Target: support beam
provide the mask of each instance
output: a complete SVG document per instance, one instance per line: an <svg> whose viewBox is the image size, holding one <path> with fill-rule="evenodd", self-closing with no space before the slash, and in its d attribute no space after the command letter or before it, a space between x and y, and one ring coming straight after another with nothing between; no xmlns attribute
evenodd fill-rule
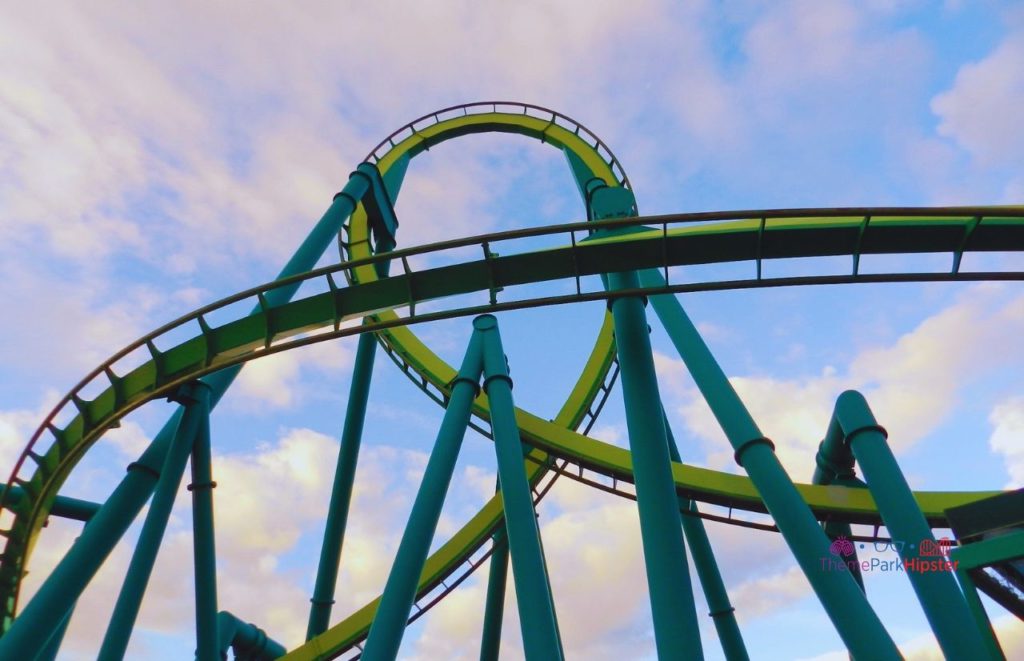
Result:
<svg viewBox="0 0 1024 661"><path fill-rule="evenodd" d="M844 391L837 400L827 440L833 443L840 438L848 444L862 471L884 522L892 538L905 541L901 554L908 577L943 652L947 658L964 659L989 659L989 650L978 628L966 624L974 620L952 572L947 570L921 570L917 568L932 562L946 562L946 557L922 557L921 550L929 541L932 548L938 548L931 530L905 479L887 442L885 430L878 425L864 397L858 391Z"/></svg>
<svg viewBox="0 0 1024 661"><path fill-rule="evenodd" d="M515 415L511 381L496 319L491 315L482 315L474 320L474 327L483 339L484 389L491 405L491 423L497 458L498 470L524 647L527 659L564 659L555 613L530 487L523 466L523 448Z"/></svg>
<svg viewBox="0 0 1024 661"><path fill-rule="evenodd" d="M244 622L228 611L222 611L217 614L217 621L220 658L226 659L228 650L232 650L235 659L243 659L247 661L271 661L285 655L287 651L285 647L271 638L261 629L253 624Z"/></svg>
<svg viewBox="0 0 1024 661"><path fill-rule="evenodd" d="M761 432L675 296L651 295L651 303L673 343L734 449L736 460L746 471L844 643L856 658L901 659L899 650L854 580L847 572L822 571L822 562L830 557L829 541L775 454L773 445ZM665 287L664 279L657 270L645 270L640 273L640 283L645 287Z"/></svg>
<svg viewBox="0 0 1024 661"><path fill-rule="evenodd" d="M749 657L735 615L735 609L731 604L712 549L703 521L699 516L696 503L690 499L680 498L682 528L705 596L707 604L726 658L730 661L747 661ZM670 457L673 462L683 463L667 416L663 416L668 440Z"/></svg>
<svg viewBox="0 0 1024 661"><path fill-rule="evenodd" d="M847 445L840 439L827 434L825 439L821 442L815 458L816 465L812 478L812 484L845 486L852 488L865 488L865 484L857 477L854 466L855 460ZM853 552L848 556L843 556L837 559L846 564L850 572L862 591L866 593L866 590L855 545L847 547ZM827 521L824 526L824 532L832 542L840 538L851 539L852 529L849 523L840 521Z"/></svg>
<svg viewBox="0 0 1024 661"><path fill-rule="evenodd" d="M397 657L406 623L415 598L416 589L436 527L470 417L472 403L478 391L478 382L482 368L481 337L474 331L461 367L452 386L451 396L393 565L383 592L375 618L370 628L362 657L367 661L391 661Z"/></svg>
<svg viewBox="0 0 1024 661"><path fill-rule="evenodd" d="M633 468L657 651L661 659L701 659L703 655L680 521L679 503L672 474L663 412L655 371L643 298L636 296L614 298L611 303ZM609 291L634 289L640 287L636 272L608 274Z"/></svg>
<svg viewBox="0 0 1024 661"><path fill-rule="evenodd" d="M141 531L98 656L101 661L114 661L124 658L145 591L159 550L188 459L200 428L209 409L209 387L199 381L183 387L176 400L185 406L184 416L165 458L145 522Z"/></svg>
<svg viewBox="0 0 1024 661"><path fill-rule="evenodd" d="M307 629L306 640L310 640L327 629L333 604L342 551L366 412L376 347L376 336L370 332L359 336L357 352L352 375L348 402L319 562Z"/></svg>
<svg viewBox="0 0 1024 661"><path fill-rule="evenodd" d="M210 432L208 410L203 400L199 400L200 411L205 414L199 427L192 452L191 466L192 482L188 488L192 492L193 510L193 538L197 651L196 657L198 661L220 661L217 626L217 596L215 535L213 501L213 489L217 486L212 477Z"/></svg>
<svg viewBox="0 0 1024 661"><path fill-rule="evenodd" d="M498 661L499 657L509 555L508 541L503 522L501 527L494 535L494 548L491 554L481 644L480 661Z"/></svg>

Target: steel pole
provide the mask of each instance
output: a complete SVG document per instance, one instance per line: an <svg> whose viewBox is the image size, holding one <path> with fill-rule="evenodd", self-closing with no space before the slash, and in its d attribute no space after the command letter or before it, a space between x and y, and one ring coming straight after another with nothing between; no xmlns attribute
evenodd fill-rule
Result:
<svg viewBox="0 0 1024 661"><path fill-rule="evenodd" d="M376 338L371 332L360 335L353 371L345 420L339 450L334 480L308 623L306 641L310 640L327 629L333 604L340 562L365 418L376 347Z"/></svg>
<svg viewBox="0 0 1024 661"><path fill-rule="evenodd" d="M391 661L397 657L410 610L415 600L416 589L436 527L470 417L472 403L478 390L478 382L482 367L481 338L474 331L461 367L452 386L451 396L419 489L373 622L370 628L362 657L367 661Z"/></svg>
<svg viewBox="0 0 1024 661"><path fill-rule="evenodd" d="M184 415L164 462L155 491L103 641L98 658L113 661L124 658L134 625L144 596L183 474L205 411L208 411L209 387L198 381L179 392L178 399L185 407Z"/></svg>
<svg viewBox="0 0 1024 661"><path fill-rule="evenodd" d="M831 557L828 539L776 456L773 445L761 432L675 296L651 295L651 304L735 451L735 459L746 471L844 643L856 658L901 659L899 650L849 572L823 571L822 562ZM640 283L645 287L665 287L665 281L658 270L645 270L640 273Z"/></svg>
<svg viewBox="0 0 1024 661"><path fill-rule="evenodd" d="M499 656L507 579L507 574L509 555L508 543L503 520L501 528L494 533L494 546L490 559L490 564L486 597L480 656L480 661L498 661Z"/></svg>
<svg viewBox="0 0 1024 661"><path fill-rule="evenodd" d="M966 624L973 621L970 610L950 568L932 567L931 563L946 563L947 557L922 557L922 547L929 542L934 550L938 548L931 530L901 471L887 442L885 430L878 425L863 395L855 391L844 391L837 400L829 436L843 435L859 465L891 537L905 542L901 554L908 577L945 656L954 659L983 659L989 657L989 650L979 630Z"/></svg>
<svg viewBox="0 0 1024 661"><path fill-rule="evenodd" d="M509 548L525 653L528 659L563 659L564 655L558 631L554 607L530 487L523 468L523 448L515 415L511 381L496 319L491 315L482 315L474 319L474 327L483 337L484 388L490 402L492 433L494 439Z"/></svg>
<svg viewBox="0 0 1024 661"><path fill-rule="evenodd" d="M728 661L747 661L749 657L735 615L735 609L731 604L706 531L695 502L687 498L680 498L681 516L684 537L687 542L703 592L725 656ZM664 421L667 436L670 457L673 462L682 463L682 459L666 415Z"/></svg>
<svg viewBox="0 0 1024 661"><path fill-rule="evenodd" d="M201 413L204 413L193 447L191 465L192 482L188 488L192 492L195 607L197 642L196 658L200 661L220 661L218 640L215 532L213 502L213 489L216 485L212 478L210 433L208 408L201 399L199 403Z"/></svg>

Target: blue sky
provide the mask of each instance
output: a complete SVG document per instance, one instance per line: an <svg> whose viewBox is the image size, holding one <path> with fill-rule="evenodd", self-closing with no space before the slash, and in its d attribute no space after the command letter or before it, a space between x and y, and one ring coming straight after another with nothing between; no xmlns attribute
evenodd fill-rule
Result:
<svg viewBox="0 0 1024 661"><path fill-rule="evenodd" d="M100 361L139 336L195 307L272 278L370 147L404 122L443 106L475 100L515 99L557 109L584 123L609 144L627 169L643 214L747 208L860 205L1020 204L1024 198L1024 140L1015 111L1024 101L1024 11L1016 2L671 2L645 0L633 3L333 3L102 3L0 8L0 292L6 307L0 334L0 466L9 465L55 400ZM1024 485L1024 393L1020 391L1024 290L1013 284L850 286L686 295L682 301L794 478L806 482L836 394L849 387L865 391L914 489L990 489ZM257 623L291 646L301 640L354 350L348 339L249 364L213 418L221 607ZM556 601L570 658L622 658L654 655L636 516L632 503L560 481L539 511ZM482 136L446 143L413 162L398 207L402 247L496 230L584 219L574 186L558 151L509 136ZM340 617L378 594L442 413L379 356L335 616ZM846 653L778 536L708 524L753 659L840 659ZM551 416L567 392L599 323L602 305L506 313L499 317L521 407ZM182 495L132 645L138 657L181 659L191 653L190 520ZM735 472L731 452L663 333L655 327L654 342L663 398L686 461ZM476 656L485 582L474 578L408 632L401 654L410 660ZM152 403L99 443L67 482L66 494L102 500L168 414L166 405ZM933 659L934 644L904 576L869 575L868 594L908 656ZM122 543L86 594L69 632L66 658L93 658L131 548ZM489 442L469 434L438 537L460 526L494 489L494 458ZM28 590L74 538L79 525L53 521L36 550ZM469 335L468 319L420 327L423 338L451 363L459 359ZM865 261L862 270L948 269L950 255ZM594 433L605 441L626 444L621 398L615 394ZM1022 269L1020 256L965 257L964 269ZM512 659L522 655L517 620L508 607L502 647ZM813 264L766 264L766 274L842 267L826 260ZM1020 623L999 620L1005 639L1023 645ZM703 644L709 659L720 655L708 617ZM740 263L702 272L705 277L754 271Z"/></svg>

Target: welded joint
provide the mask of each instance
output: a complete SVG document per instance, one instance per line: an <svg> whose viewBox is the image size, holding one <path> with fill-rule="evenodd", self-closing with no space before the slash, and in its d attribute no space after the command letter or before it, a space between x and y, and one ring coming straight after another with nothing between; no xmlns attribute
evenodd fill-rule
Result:
<svg viewBox="0 0 1024 661"><path fill-rule="evenodd" d="M881 434L886 441L888 437L887 430L880 425L875 424L873 425L865 425L857 428L845 434L844 441L847 445L852 447L852 443L855 437L861 434L873 432Z"/></svg>
<svg viewBox="0 0 1024 661"><path fill-rule="evenodd" d="M727 615L735 612L735 608L730 606L730 607L709 612L708 617L715 618L723 615Z"/></svg>
<svg viewBox="0 0 1024 661"><path fill-rule="evenodd" d="M507 383L510 390L513 388L513 381L509 375L500 373L491 375L485 378L483 384L484 391L487 392L492 381L497 380L503 381Z"/></svg>
<svg viewBox="0 0 1024 661"><path fill-rule="evenodd" d="M734 455L734 459L739 466L743 467L742 457L745 452L755 445L766 444L774 453L775 449L774 443L767 437L751 438L737 446Z"/></svg>
<svg viewBox="0 0 1024 661"><path fill-rule="evenodd" d="M174 402L186 406L196 404L208 397L211 391L210 386L200 379L183 384L168 396L168 401Z"/></svg>
<svg viewBox="0 0 1024 661"><path fill-rule="evenodd" d="M470 377L459 374L447 384L449 391L448 398L450 398L450 394L459 383L466 383L472 385L475 394L474 398L480 395L481 391L481 387L478 380Z"/></svg>
<svg viewBox="0 0 1024 661"><path fill-rule="evenodd" d="M126 468L126 472L139 471L147 473L158 479L160 476L160 471L157 469L144 463L135 461L128 464Z"/></svg>
<svg viewBox="0 0 1024 661"><path fill-rule="evenodd" d="M217 481L210 481L208 482L192 483L187 486L187 489L189 492L205 490L211 490L217 487Z"/></svg>

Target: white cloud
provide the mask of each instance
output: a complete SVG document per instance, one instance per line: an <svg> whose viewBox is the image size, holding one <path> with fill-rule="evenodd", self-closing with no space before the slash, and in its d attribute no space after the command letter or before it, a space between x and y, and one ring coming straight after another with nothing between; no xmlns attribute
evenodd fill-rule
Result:
<svg viewBox="0 0 1024 661"><path fill-rule="evenodd" d="M348 370L354 358L350 339L336 339L316 343L296 349L269 355L250 361L243 367L229 396L235 405L251 411L266 410L268 406L273 409L286 409L296 407L311 391L309 385L301 382L301 378L311 373L328 374L337 374Z"/></svg>
<svg viewBox="0 0 1024 661"><path fill-rule="evenodd" d="M992 451L1003 456L1010 479L1004 488L1013 489L1024 486L1024 397L1014 397L998 403L991 413L989 419L994 428L989 440L989 446Z"/></svg>
<svg viewBox="0 0 1024 661"><path fill-rule="evenodd" d="M1018 358L1020 351L1014 339L1024 332L1024 300L1001 287L984 285L973 287L955 303L929 317L891 345L863 349L845 368L826 370L819 376L790 378L736 376L729 379L763 432L774 441L781 461L798 480L805 481L813 473L815 452L828 424L836 398L844 389L862 390L880 424L888 429L890 445L898 452L906 450L936 430L947 419L967 384ZM689 383L681 360L658 355L655 363L668 386L666 392L679 402L674 411L681 415L687 427L710 446L709 463L718 469L737 470L731 450L703 398Z"/></svg>
<svg viewBox="0 0 1024 661"><path fill-rule="evenodd" d="M968 151L981 166L1020 164L1020 153L1024 150L1024 138L1019 130L1016 110L1024 101L1024 33L1018 31L1010 34L988 55L979 61L961 65L951 88L937 95L931 102L932 111L940 118L938 133L949 138Z"/></svg>

